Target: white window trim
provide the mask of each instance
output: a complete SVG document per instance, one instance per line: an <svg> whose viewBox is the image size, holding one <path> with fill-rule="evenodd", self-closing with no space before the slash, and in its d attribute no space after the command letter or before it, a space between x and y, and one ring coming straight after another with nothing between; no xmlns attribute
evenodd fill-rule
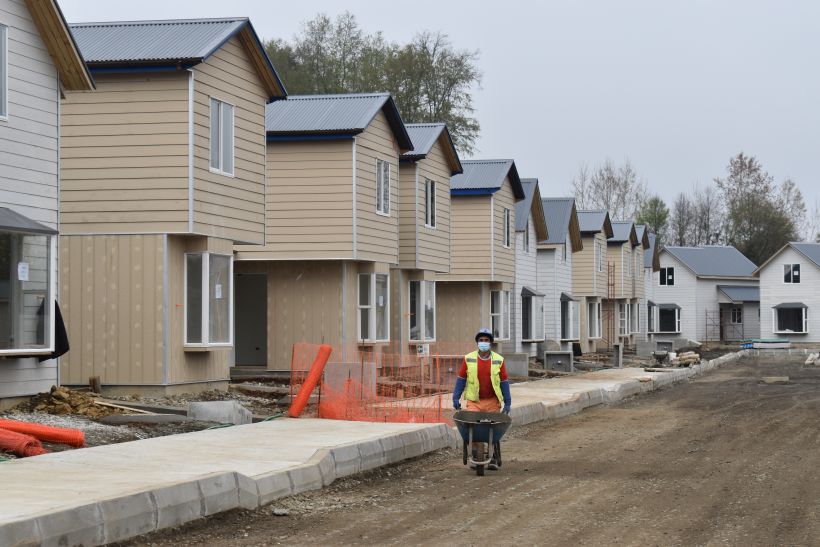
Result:
<svg viewBox="0 0 820 547"><path fill-rule="evenodd" d="M595 241L594 250L595 256L594 256L596 271L600 273L604 271L603 268L603 254L602 245L600 241L596 239Z"/></svg>
<svg viewBox="0 0 820 547"><path fill-rule="evenodd" d="M640 303L630 303L628 305L630 309L630 321L629 328L630 334L640 334Z"/></svg>
<svg viewBox="0 0 820 547"><path fill-rule="evenodd" d="M530 248L529 237L529 223L524 231L523 238L523 250L524 254L529 253Z"/></svg>
<svg viewBox="0 0 820 547"><path fill-rule="evenodd" d="M212 121L210 118L210 102L212 98L220 103L218 116L219 120L220 140L219 152L220 156L220 164L223 163L221 142L222 122L222 104L227 104L233 108L231 139L231 154L232 158L233 172L228 172L221 169L215 168L211 165L210 150L211 143L209 141L209 156L208 163L210 172L231 178L235 178L236 164L235 142L236 130L236 105L215 96L209 96L208 110L209 122L209 140L211 133L211 128Z"/></svg>
<svg viewBox="0 0 820 547"><path fill-rule="evenodd" d="M739 306L733 306L730 310L730 324L735 325L743 325L743 308ZM740 321L735 321L735 311L739 312Z"/></svg>
<svg viewBox="0 0 820 547"><path fill-rule="evenodd" d="M380 216L389 217L391 216L391 195L392 189L391 185L392 173L392 166L390 162L382 159L376 159L376 214ZM388 172L387 181L386 180L388 189L387 194L386 211L379 210L379 200L383 193L379 186L379 176L382 171L381 166L383 164L388 164L387 174Z"/></svg>
<svg viewBox="0 0 820 547"><path fill-rule="evenodd" d="M0 51L0 63L4 64L3 80L0 84L4 91L2 98L2 104L0 104L0 121L7 122L9 119L9 103L8 99L9 91L9 84L8 80L9 64L8 58L9 58L8 42L9 26L0 23L0 31L2 31L2 35L0 39L2 39L2 51Z"/></svg>
<svg viewBox="0 0 820 547"><path fill-rule="evenodd" d="M390 338L390 274L380 273L360 273L357 282L362 275L370 277L371 304L367 306L361 306L361 285L359 281L357 284L357 313L356 317L357 327L357 337L360 343L373 343L388 342ZM374 336L377 336L378 331L376 309L377 309L376 280L378 275L382 275L387 278L386 305L385 315L386 319L385 332L388 337L383 339L375 338L363 338L361 330L361 322L358 311L364 309L368 309L369 321Z"/></svg>
<svg viewBox="0 0 820 547"><path fill-rule="evenodd" d="M801 284L800 276L802 278L802 267L801 263L783 263L784 269L786 266L790 267L791 272L792 276L792 282L786 282L784 274L782 277L782 284L786 285ZM798 281L794 282L794 267L795 265L799 267L801 274L798 275Z"/></svg>
<svg viewBox="0 0 820 547"><path fill-rule="evenodd" d="M408 283L408 305L407 309L411 310L411 297L409 288L411 283L418 282L420 287L421 313L421 319L419 331L423 337L420 339L414 339L410 334L411 330L409 320L408 323L408 338L411 343L430 343L436 341L436 337L428 338L426 330L426 317L424 314L424 305L426 294L426 280L410 280ZM434 330L437 320L437 314L436 291L434 288L433 295L433 316ZM432 281L434 286L436 282Z"/></svg>
<svg viewBox="0 0 820 547"><path fill-rule="evenodd" d="M204 251L200 252L186 252L184 256L183 279L183 300L184 304L183 325L183 348L234 347L234 310L235 306L234 295L234 256L226 254ZM209 342L210 311L210 285L209 281L210 255L224 256L229 258L230 299L229 312L229 342ZM188 325L187 316L188 312L187 299L188 288L187 283L188 255L202 255L202 285L203 289L202 306L202 343L188 343Z"/></svg>
<svg viewBox="0 0 820 547"><path fill-rule="evenodd" d="M667 277L667 281L666 283L662 283L662 279L660 275L660 271L659 272L659 286L675 286L675 268L674 266L670 266L668 267L661 267L660 270L665 270L666 270ZM671 284L668 283L668 270L671 269L673 274L673 278Z"/></svg>
<svg viewBox="0 0 820 547"><path fill-rule="evenodd" d="M503 212L503 233L502 246L505 248L511 248L512 241L511 240L511 213L509 208L502 208Z"/></svg>
<svg viewBox="0 0 820 547"><path fill-rule="evenodd" d="M495 290L491 291L491 300L492 298L492 293L498 292L501 309L499 313L492 314L492 308L490 305L490 324L492 327L492 318L495 316L500 316L505 330L502 336L495 338L495 341L509 341L511 338L511 326L510 299L511 292L507 290Z"/></svg>
<svg viewBox="0 0 820 547"><path fill-rule="evenodd" d="M810 334L809 325L809 321L808 308L802 308L803 322L804 331L785 331L777 330L778 325L777 318L777 309L772 309L773 317L773 334Z"/></svg>
<svg viewBox="0 0 820 547"><path fill-rule="evenodd" d="M647 332L653 334L657 332L657 326L658 310L657 306L651 306L647 305Z"/></svg>
<svg viewBox="0 0 820 547"><path fill-rule="evenodd" d="M566 338L562 336L560 338L561 341L575 341L580 339L580 328L578 328L578 324L572 319L575 317L580 317L580 313L578 309L578 303L575 301L568 301L569 313L569 319L570 337ZM559 311L559 315L560 319L559 324L559 331L560 335L563 335L563 314Z"/></svg>
<svg viewBox="0 0 820 547"><path fill-rule="evenodd" d="M659 322L660 309L658 309L657 319L658 329L654 332L661 334L676 334L681 333L681 309L674 309L675 314L676 330L670 331L663 331L659 329L660 321Z"/></svg>
<svg viewBox="0 0 820 547"><path fill-rule="evenodd" d="M596 340L602 338L602 319L601 315L602 307L600 302L588 302L587 313L589 315L589 305L592 305L596 310L595 319L594 323L590 317L587 317L587 333L588 339ZM594 335L590 334L589 327L594 324L595 330Z"/></svg>
<svg viewBox="0 0 820 547"><path fill-rule="evenodd" d="M540 332L541 336L526 338L523 337L523 310L521 316L522 342L540 342L545 340L545 328L544 313L543 315L545 296L530 296L530 311L531 331L534 330L533 325L533 318L538 315L537 311L539 302L540 302L541 327ZM523 297L522 298L522 311L523 309Z"/></svg>
<svg viewBox="0 0 820 547"><path fill-rule="evenodd" d="M424 226L429 229L436 230L437 211L436 187L436 182L430 179L425 179L425 221ZM432 215L430 214L431 210L431 201L432 203ZM433 223L429 222L431 215Z"/></svg>

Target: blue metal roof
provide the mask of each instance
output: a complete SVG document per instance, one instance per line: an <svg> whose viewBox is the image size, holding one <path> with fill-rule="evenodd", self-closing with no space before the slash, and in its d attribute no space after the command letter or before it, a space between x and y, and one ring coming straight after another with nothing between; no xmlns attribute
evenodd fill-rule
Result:
<svg viewBox="0 0 820 547"><path fill-rule="evenodd" d="M390 93L361 93L355 94L312 95L291 95L286 99L270 103L266 107L266 130L269 135L356 134L365 130L379 111L383 110L392 129L402 149L413 149L413 144Z"/></svg>
<svg viewBox="0 0 820 547"><path fill-rule="evenodd" d="M698 276L743 277L751 277L757 266L734 247L730 246L702 246L700 247L665 247L664 251L668 252L675 257Z"/></svg>
<svg viewBox="0 0 820 547"><path fill-rule="evenodd" d="M569 228L572 211L575 202L574 198L543 198L542 202L548 229L549 236L545 243L550 244L565 244Z"/></svg>
<svg viewBox="0 0 820 547"><path fill-rule="evenodd" d="M760 290L759 286L743 286L717 285L717 289L725 295L730 300L735 303L750 302L760 302Z"/></svg>
<svg viewBox="0 0 820 547"><path fill-rule="evenodd" d="M520 200L525 198L524 191L514 161L510 159L502 159L498 160L466 160L462 162L463 173L451 177L451 195L483 195L492 194L500 189L505 178L509 177L515 197Z"/></svg>

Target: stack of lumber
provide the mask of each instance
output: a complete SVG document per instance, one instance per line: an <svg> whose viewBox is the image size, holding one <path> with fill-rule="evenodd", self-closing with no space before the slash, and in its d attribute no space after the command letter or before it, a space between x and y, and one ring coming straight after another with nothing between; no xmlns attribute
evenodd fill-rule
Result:
<svg viewBox="0 0 820 547"><path fill-rule="evenodd" d="M677 355L675 358L670 361L670 364L674 366L688 366L700 363L700 356L697 352L689 351Z"/></svg>

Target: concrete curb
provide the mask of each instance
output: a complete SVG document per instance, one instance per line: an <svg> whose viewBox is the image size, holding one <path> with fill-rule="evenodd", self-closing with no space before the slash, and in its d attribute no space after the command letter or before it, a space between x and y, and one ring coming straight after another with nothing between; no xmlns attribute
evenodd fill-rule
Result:
<svg viewBox="0 0 820 547"><path fill-rule="evenodd" d="M443 424L428 424L412 430L328 448L319 448L308 461L288 468L252 476L236 472L212 473L186 480L55 511L28 516L0 523L0 545L98 545L124 540L166 528L179 526L197 519L233 509L255 509L279 498L325 487L337 479L423 455L444 448L461 446L462 440L456 429ZM518 393L525 402L515 405L510 413L514 424L521 425L552 420L578 413L587 408L603 404L609 404L699 375L750 354L752 350L743 350L689 368L673 369L636 378L613 372L613 377L563 381L560 390L553 379L512 385L514 402Z"/></svg>

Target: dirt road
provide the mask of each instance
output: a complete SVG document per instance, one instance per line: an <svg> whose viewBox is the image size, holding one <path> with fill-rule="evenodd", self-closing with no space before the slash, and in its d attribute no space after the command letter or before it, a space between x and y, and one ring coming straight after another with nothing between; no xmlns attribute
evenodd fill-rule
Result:
<svg viewBox="0 0 820 547"><path fill-rule="evenodd" d="M724 368L691 382L632 399L618 406L593 408L569 419L517 429L506 443L503 468L480 479L463 468L458 453L440 453L337 483L327 489L290 498L253 512L238 511L193 523L181 529L153 534L128 545L170 545L396 544L685 545L820 545L820 367L806 368L795 358L790 361L750 360ZM788 385L770 385L760 382L761 376L790 376ZM273 516L273 508L289 510L289 516Z"/></svg>

